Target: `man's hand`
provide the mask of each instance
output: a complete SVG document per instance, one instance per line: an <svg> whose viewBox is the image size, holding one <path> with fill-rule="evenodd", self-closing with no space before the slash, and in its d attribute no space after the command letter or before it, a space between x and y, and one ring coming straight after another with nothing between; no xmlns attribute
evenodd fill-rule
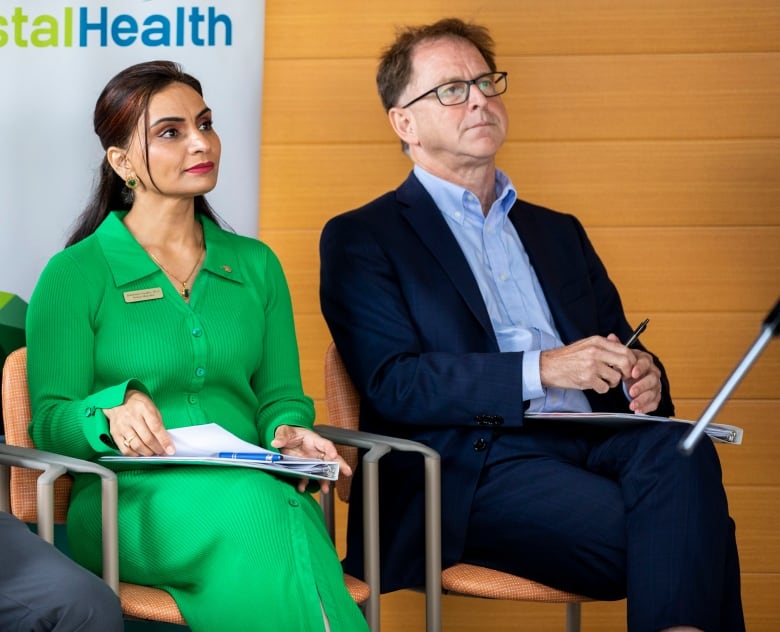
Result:
<svg viewBox="0 0 780 632"><path fill-rule="evenodd" d="M634 348L633 352L637 357L637 361L632 370L631 378L624 380L631 401L629 406L632 411L636 413L646 414L651 413L658 408L661 398L661 371L654 363L651 354Z"/></svg>
<svg viewBox="0 0 780 632"><path fill-rule="evenodd" d="M540 354L540 378L543 386L583 390L590 389L603 394L623 381L631 398L630 409L635 412L644 413L655 411L660 401L661 393L660 370L654 365L651 354L626 347L613 333L606 337L593 336L556 349L544 351Z"/></svg>

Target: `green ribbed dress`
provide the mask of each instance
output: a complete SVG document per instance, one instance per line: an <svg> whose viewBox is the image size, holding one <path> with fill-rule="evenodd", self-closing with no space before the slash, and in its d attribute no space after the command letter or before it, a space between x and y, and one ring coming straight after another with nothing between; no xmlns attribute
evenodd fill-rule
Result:
<svg viewBox="0 0 780 632"><path fill-rule="evenodd" d="M114 452L102 409L120 405L128 388L142 389L152 397L169 428L215 422L247 441L268 446L279 424L312 427L314 416L313 402L303 394L290 298L281 266L271 251L259 241L227 232L202 217L207 254L187 304L123 225L121 213L111 213L93 235L55 255L44 270L29 304L27 325L28 367L33 416L30 433L39 448L89 460ZM310 494L297 492L295 479L281 479L262 471L240 468L175 466L119 471L120 579L161 588L172 594L193 632L277 630L323 631L321 602L335 631L367 630L366 623L344 586L341 564L325 529L319 507ZM68 520L69 544L74 558L94 571L100 571L100 485L94 477L76 478Z"/></svg>

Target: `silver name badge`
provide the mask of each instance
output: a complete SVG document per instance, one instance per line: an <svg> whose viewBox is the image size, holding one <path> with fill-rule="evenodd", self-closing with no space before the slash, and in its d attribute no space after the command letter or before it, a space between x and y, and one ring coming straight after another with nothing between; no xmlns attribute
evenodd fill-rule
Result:
<svg viewBox="0 0 780 632"><path fill-rule="evenodd" d="M162 288L158 287L153 288L124 292L123 296L126 303L132 303L153 300L163 298L163 293Z"/></svg>

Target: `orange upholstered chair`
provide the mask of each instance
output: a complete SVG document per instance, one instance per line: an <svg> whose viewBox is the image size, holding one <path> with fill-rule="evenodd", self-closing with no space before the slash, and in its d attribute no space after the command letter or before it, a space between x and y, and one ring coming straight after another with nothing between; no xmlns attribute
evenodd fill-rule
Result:
<svg viewBox="0 0 780 632"><path fill-rule="evenodd" d="M530 601L566 604L566 632L577 632L580 628L581 611L580 604L589 598L558 590L528 579L482 567L460 563L441 571L440 552L440 515L435 507L429 506L434 502L438 504L440 496L438 472L433 476L426 470L426 489L426 502L426 538L427 548L435 547L436 551L432 556L427 551L426 572L440 574L440 584L426 577L426 615L428 632L438 631L441 627L441 592L487 598L522 601ZM342 429L357 429L359 418L359 396L344 367L335 345L331 343L326 351L325 366L325 382L329 424ZM348 480L340 481L337 489L340 497L347 502L349 498ZM344 449L341 454L352 466L355 462L356 449ZM398 440L402 443L415 443ZM378 542L376 555L378 559Z"/></svg>
<svg viewBox="0 0 780 632"><path fill-rule="evenodd" d="M112 471L97 464L33 449L32 441L27 432L31 414L27 383L26 348L21 348L11 353L6 360L2 378L2 401L6 444L0 447L0 509L9 510L22 521L38 524L38 533L50 542L53 542L53 523L65 523L72 480L67 472L91 472L101 477L103 486L103 540L104 578L120 596L123 611L127 619L138 619L186 625L174 599L164 590L118 581L117 494L116 477ZM347 588L357 603L362 604L368 599L368 585L352 577L344 576Z"/></svg>
<svg viewBox="0 0 780 632"><path fill-rule="evenodd" d="M116 478L110 470L93 463L35 450L26 453L37 457L44 465L61 463L66 471L91 471L104 478L104 530L104 562L110 570L104 566L104 578L119 595L125 617L186 625L173 598L163 590L118 581L116 492ZM54 523L62 523L66 521L72 479L67 474L59 477L54 484L53 497L54 507L53 516L49 516L46 508L42 506L43 515L39 515L38 506L39 497L37 490L39 473L33 465L28 465L23 468L12 466L9 484L11 512L21 520L30 523L38 523L40 536L52 542L53 528L50 521L52 517ZM27 430L31 417L27 378L26 347L13 352L7 357L3 371L2 388L2 400L6 447L11 449L15 446L32 450L33 444ZM105 504L105 485L108 480L108 487L113 486L113 510ZM106 539L114 541L107 544Z"/></svg>

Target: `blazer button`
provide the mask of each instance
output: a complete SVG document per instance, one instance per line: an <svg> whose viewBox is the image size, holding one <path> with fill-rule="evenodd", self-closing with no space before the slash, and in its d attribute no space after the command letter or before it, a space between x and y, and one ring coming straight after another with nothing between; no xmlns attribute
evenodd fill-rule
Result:
<svg viewBox="0 0 780 632"><path fill-rule="evenodd" d="M483 451L487 447L487 443L484 438L480 438L473 442L473 447L475 451Z"/></svg>

